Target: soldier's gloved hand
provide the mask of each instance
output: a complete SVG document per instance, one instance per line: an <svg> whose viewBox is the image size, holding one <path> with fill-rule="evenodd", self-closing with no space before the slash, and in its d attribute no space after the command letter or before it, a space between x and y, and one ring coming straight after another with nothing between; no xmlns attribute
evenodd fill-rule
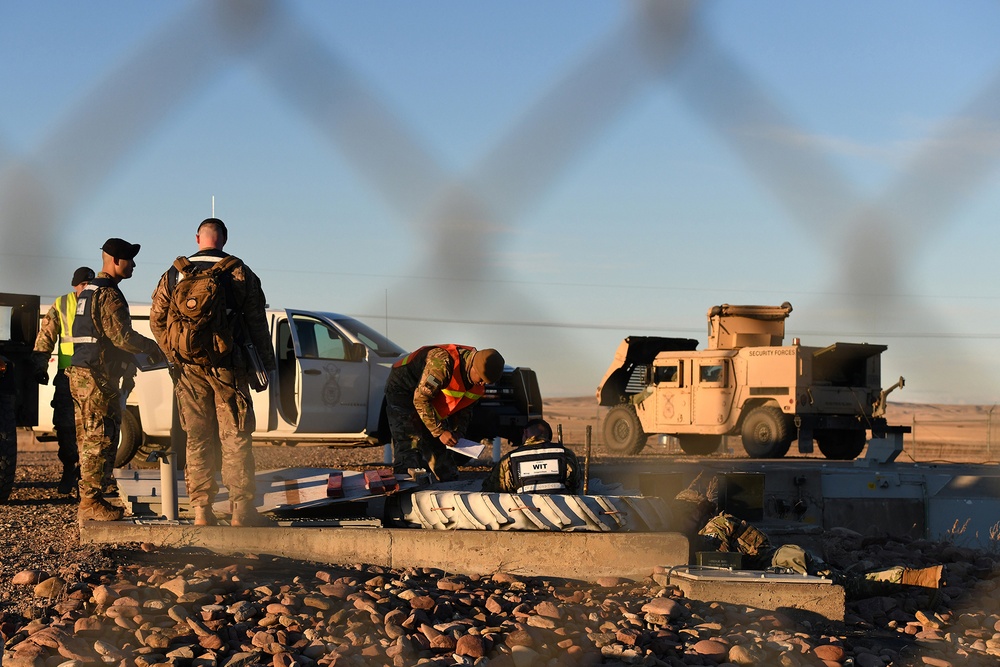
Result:
<svg viewBox="0 0 1000 667"><path fill-rule="evenodd" d="M38 384L43 385L47 385L49 382L49 377L47 369L36 369L34 377Z"/></svg>

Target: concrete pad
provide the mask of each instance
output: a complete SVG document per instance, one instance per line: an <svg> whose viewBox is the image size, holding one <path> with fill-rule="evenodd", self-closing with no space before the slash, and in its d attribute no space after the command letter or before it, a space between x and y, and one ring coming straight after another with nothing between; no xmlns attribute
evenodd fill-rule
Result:
<svg viewBox="0 0 1000 667"><path fill-rule="evenodd" d="M657 566L668 567L686 564L688 560L688 541L682 534L667 532L633 533L579 533L488 531L433 531L414 529L311 527L234 528L226 526L196 527L190 524L138 523L126 520L115 522L85 522L81 527L81 543L145 542L164 547L200 547L220 554L261 553L332 564L368 564L395 568L431 567L466 575L499 572L528 576L544 576L593 581L600 577L619 577L638 581L649 576Z"/></svg>
<svg viewBox="0 0 1000 667"><path fill-rule="evenodd" d="M844 621L845 593L841 586L833 584L831 580L813 576L771 574L757 571L705 569L691 566L668 571L666 583L676 586L690 599L744 605L756 608L781 612L797 618L807 618L811 615L819 615L831 621Z"/></svg>

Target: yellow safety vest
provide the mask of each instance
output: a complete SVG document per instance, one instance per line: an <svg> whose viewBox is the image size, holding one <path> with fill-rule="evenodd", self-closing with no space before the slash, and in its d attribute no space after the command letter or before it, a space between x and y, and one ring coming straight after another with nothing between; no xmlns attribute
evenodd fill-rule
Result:
<svg viewBox="0 0 1000 667"><path fill-rule="evenodd" d="M77 297L74 291L57 298L54 304L59 314L60 336L58 355L58 369L65 369L71 365L73 349L72 327L76 312Z"/></svg>

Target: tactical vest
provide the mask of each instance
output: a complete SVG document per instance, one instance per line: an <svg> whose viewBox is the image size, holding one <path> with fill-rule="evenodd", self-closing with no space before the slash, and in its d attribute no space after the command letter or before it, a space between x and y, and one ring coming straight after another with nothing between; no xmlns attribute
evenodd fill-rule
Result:
<svg viewBox="0 0 1000 667"><path fill-rule="evenodd" d="M77 297L74 291L56 298L54 305L59 315L60 339L58 354L58 369L65 369L71 365L74 348L72 336L72 328L76 313Z"/></svg>
<svg viewBox="0 0 1000 667"><path fill-rule="evenodd" d="M509 455L510 468L515 493L560 493L566 491L567 467L565 457L565 449L557 445L526 447L512 451Z"/></svg>
<svg viewBox="0 0 1000 667"><path fill-rule="evenodd" d="M73 345L73 351L70 365L95 369L99 368L101 361L100 346L98 340L98 331L94 322L94 298L98 289L110 287L118 289L113 280L106 278L95 278L83 289L77 300L75 314L72 324L72 334L70 341Z"/></svg>
<svg viewBox="0 0 1000 667"><path fill-rule="evenodd" d="M471 387L466 387L461 368L461 352L476 349L468 346L450 345L425 346L396 361L393 365L394 368L400 368L415 360L424 360L428 351L436 347L446 350L452 358L453 368L449 384L441 389L433 398L431 402L439 418L443 419L470 405L483 396L485 390L483 386L478 384Z"/></svg>

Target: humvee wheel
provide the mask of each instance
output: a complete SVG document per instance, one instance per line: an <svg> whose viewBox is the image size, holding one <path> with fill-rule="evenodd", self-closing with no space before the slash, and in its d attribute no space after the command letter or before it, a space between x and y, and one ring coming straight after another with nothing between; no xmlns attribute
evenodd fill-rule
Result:
<svg viewBox="0 0 1000 667"><path fill-rule="evenodd" d="M137 419L131 410L125 409L122 414L122 421L120 431L120 435L115 458L115 467L123 467L129 463L135 456L143 442L143 434Z"/></svg>
<svg viewBox="0 0 1000 667"><path fill-rule="evenodd" d="M631 455L639 453L645 446L648 436L643 430L633 405L626 404L613 407L606 416L603 423L603 431L605 446L610 452L620 455Z"/></svg>
<svg viewBox="0 0 1000 667"><path fill-rule="evenodd" d="M864 430L831 429L816 432L814 436L820 451L827 459L836 460L853 460L862 452L866 443L866 435Z"/></svg>
<svg viewBox="0 0 1000 667"><path fill-rule="evenodd" d="M779 408L771 406L763 406L754 409L745 417L741 432L743 446L750 458L781 458L787 453L793 439L789 433L788 420Z"/></svg>
<svg viewBox="0 0 1000 667"><path fill-rule="evenodd" d="M692 455L702 456L711 454L717 451L722 441L722 437L713 435L689 434L677 436L680 447L685 454Z"/></svg>

